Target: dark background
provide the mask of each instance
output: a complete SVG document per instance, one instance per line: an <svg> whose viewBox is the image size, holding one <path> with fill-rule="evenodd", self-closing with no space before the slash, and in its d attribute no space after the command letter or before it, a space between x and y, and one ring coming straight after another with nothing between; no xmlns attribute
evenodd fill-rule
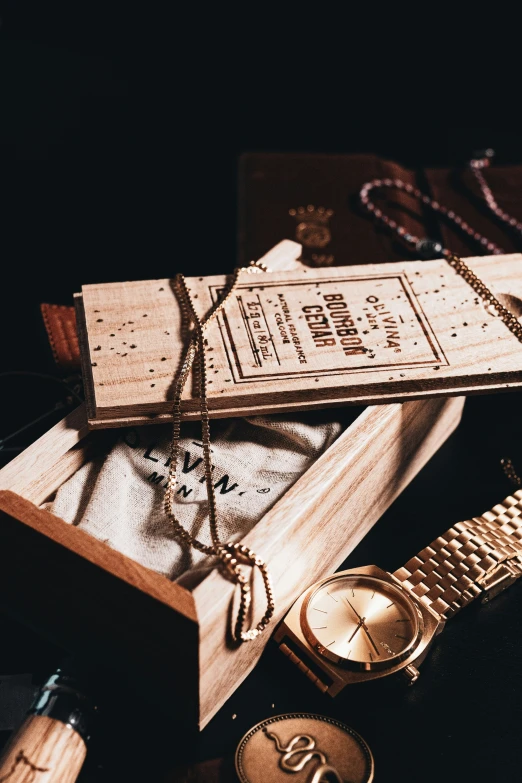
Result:
<svg viewBox="0 0 522 783"><path fill-rule="evenodd" d="M506 72L495 82L493 40L474 39L470 25L464 39L441 38L433 50L423 25L415 32L404 25L398 38L382 41L377 28L317 13L252 10L250 17L188 7L159 10L144 3L47 3L12 0L3 3L0 58L1 227L0 245L5 291L10 290L1 312L3 333L13 326L34 336L40 317L34 306L41 301L72 302L71 294L86 283L166 275L191 268L230 270L236 262L237 162L242 151L370 152L397 160L407 166L461 165L475 147L494 146L499 164L522 161L521 135L511 114L515 92L499 112L498 103L509 92ZM13 366L41 361L41 351L33 349L33 339L7 340L6 361ZM463 72L457 69L468 42L477 42L477 51Z"/></svg>
<svg viewBox="0 0 522 783"><path fill-rule="evenodd" d="M422 29L412 39L405 32L385 49L353 23L343 29L346 38L337 40L338 23L317 11L304 19L304 31L278 14L256 8L248 18L202 8L191 17L184 9L160 12L144 4L49 3L13 2L3 3L0 58L0 191L2 203L0 222L2 370L55 371L41 322L39 302L72 303L72 294L86 283L232 269L236 261L237 160L246 150L375 153L412 167L461 165L476 147L494 146L499 164L522 163L522 136L496 105L499 95L476 69L447 77L439 61L454 50L454 40L439 39L435 75ZM406 691L348 695L337 704L320 695L271 648L252 675L194 744L179 745L171 718L137 701L131 686L115 677L106 697L103 725L94 742L82 780L159 780L178 764L230 754L248 727L271 714L292 710L316 711L340 717L363 734L376 754L377 780L444 781L518 779L522 714L519 592L515 588L486 607L472 608L451 622L423 669L419 684ZM522 458L519 395L469 399L462 426L350 557L347 566L373 562L392 570L456 520L481 513L511 491L498 463L505 454ZM60 661L62 652L6 616L1 618L0 673L33 672L37 681ZM42 382L0 377L2 436L16 423L42 411L56 395ZM482 90L480 101L473 98L477 80Z"/></svg>

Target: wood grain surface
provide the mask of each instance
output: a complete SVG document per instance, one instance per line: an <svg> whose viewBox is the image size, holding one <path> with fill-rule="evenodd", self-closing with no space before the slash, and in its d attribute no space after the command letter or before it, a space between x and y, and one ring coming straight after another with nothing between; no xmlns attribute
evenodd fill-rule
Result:
<svg viewBox="0 0 522 783"><path fill-rule="evenodd" d="M45 716L30 716L25 721L19 731L14 733L0 761L0 783L75 783L85 759L87 750L84 741L76 731L61 722Z"/></svg>
<svg viewBox="0 0 522 783"><path fill-rule="evenodd" d="M444 260L322 269L305 268L254 275L244 275L225 312L209 330L207 352L209 371L209 407L213 416L224 416L359 403L377 403L516 388L522 386L522 345ZM169 417L173 383L183 344L178 300L171 279L84 286L82 290L84 338L80 337L85 373L89 375L88 396L90 424L98 427L151 420L151 416ZM471 267L517 315L522 315L522 258L521 254L468 259ZM189 286L201 316L208 311L226 282L225 276L189 278ZM198 402L188 384L183 404L186 412L197 418Z"/></svg>
<svg viewBox="0 0 522 783"><path fill-rule="evenodd" d="M38 504L45 500L75 472L81 467L85 460L85 441L88 431L85 406L80 405L10 462L0 470L0 489L8 489Z"/></svg>

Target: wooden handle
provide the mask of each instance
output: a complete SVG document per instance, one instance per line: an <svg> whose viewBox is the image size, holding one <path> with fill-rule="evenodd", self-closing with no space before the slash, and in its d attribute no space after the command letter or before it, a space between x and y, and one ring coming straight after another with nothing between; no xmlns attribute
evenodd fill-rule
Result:
<svg viewBox="0 0 522 783"><path fill-rule="evenodd" d="M0 783L74 783L77 779L86 755L86 744L77 732L60 721L44 716L28 716L19 730L13 735L0 762Z"/></svg>

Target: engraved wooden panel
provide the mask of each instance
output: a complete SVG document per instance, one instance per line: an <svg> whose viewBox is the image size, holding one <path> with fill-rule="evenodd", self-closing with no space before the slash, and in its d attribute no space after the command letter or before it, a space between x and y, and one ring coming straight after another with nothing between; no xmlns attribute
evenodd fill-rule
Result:
<svg viewBox="0 0 522 783"><path fill-rule="evenodd" d="M226 311L208 331L209 405L212 416L227 416L337 405L387 402L516 388L522 386L522 345L444 260L322 269L301 269L257 275L244 275ZM82 294L84 337L81 341L86 373L90 375L89 424L100 427L169 417L173 383L182 347L179 305L170 280L161 280L84 286ZM522 314L522 254L471 259L468 264L518 315ZM208 311L226 282L223 276L190 279L189 284L201 315ZM198 417L198 402L187 387L183 404L188 416Z"/></svg>

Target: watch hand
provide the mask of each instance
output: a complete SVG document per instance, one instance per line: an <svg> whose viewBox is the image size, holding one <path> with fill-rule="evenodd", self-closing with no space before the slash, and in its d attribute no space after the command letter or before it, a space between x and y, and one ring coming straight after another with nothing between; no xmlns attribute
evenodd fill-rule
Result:
<svg viewBox="0 0 522 783"><path fill-rule="evenodd" d="M380 652L377 647L371 635L365 622L366 618L362 618L358 613L354 606L351 603L347 597L346 600L352 610L356 615L359 619L359 623L363 628L369 639L376 653L380 656Z"/></svg>
<svg viewBox="0 0 522 783"><path fill-rule="evenodd" d="M374 649L378 656L380 656L380 653L368 629L365 623L363 623L362 626L370 641L374 648Z"/></svg>
<svg viewBox="0 0 522 783"><path fill-rule="evenodd" d="M357 617L360 622L363 618L362 619L355 608L348 599L348 598L345 597L345 599L349 605L350 607Z"/></svg>
<svg viewBox="0 0 522 783"><path fill-rule="evenodd" d="M351 636L348 641L348 643L351 642L351 641L361 626L363 625L365 618L362 618L359 622L357 626Z"/></svg>

